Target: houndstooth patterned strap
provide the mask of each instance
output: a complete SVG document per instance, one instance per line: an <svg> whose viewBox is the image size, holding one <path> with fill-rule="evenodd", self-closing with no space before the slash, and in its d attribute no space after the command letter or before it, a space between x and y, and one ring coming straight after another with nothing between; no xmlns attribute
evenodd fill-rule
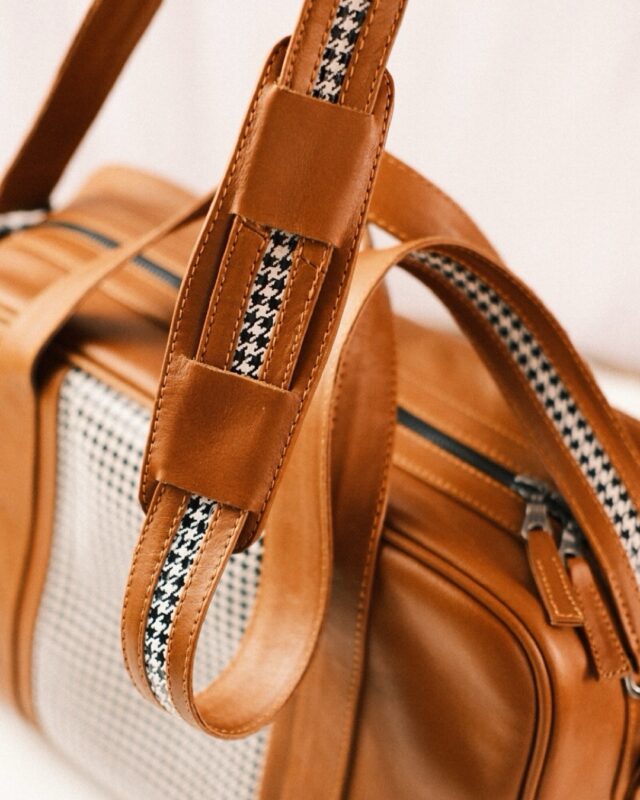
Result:
<svg viewBox="0 0 640 800"><path fill-rule="evenodd" d="M592 427L533 332L496 291L479 278L474 272L451 258L432 251L418 251L413 254L418 261L444 276L450 283L465 296L491 325L528 382L545 413L559 434L575 462L593 490L624 548L637 580L640 575L640 526L638 511L631 498L629 492Z"/></svg>
<svg viewBox="0 0 640 800"><path fill-rule="evenodd" d="M145 631L144 644L145 669L150 686L156 698L167 711L174 711L167 685L166 664L169 636L182 591L207 529L218 507L214 500L192 496L180 523L159 576L153 595ZM271 228L266 248L251 289L231 367L233 372L255 379L259 378L290 273L298 238L295 234ZM371 4L371 0L343 0L338 5L311 92L314 97L336 104L355 45Z"/></svg>

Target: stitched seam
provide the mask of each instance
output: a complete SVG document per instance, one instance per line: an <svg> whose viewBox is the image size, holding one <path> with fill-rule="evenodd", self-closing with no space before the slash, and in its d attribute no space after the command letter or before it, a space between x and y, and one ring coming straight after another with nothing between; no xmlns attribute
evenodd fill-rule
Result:
<svg viewBox="0 0 640 800"><path fill-rule="evenodd" d="M398 228L392 223L386 220L374 211L370 211L368 215L368 221L382 228L392 235L399 239L405 241L411 238L407 232Z"/></svg>
<svg viewBox="0 0 640 800"><path fill-rule="evenodd" d="M301 338L304 325L307 319L310 304L312 303L316 295L316 290L320 281L326 274L326 269L332 249L325 248L321 262L317 269L304 306L297 325L294 334L290 347L289 355L284 374L280 385L282 389L288 385L294 367L297 349ZM314 269L316 267L305 259L302 260Z"/></svg>
<svg viewBox="0 0 640 800"><path fill-rule="evenodd" d="M427 186L441 197L441 199L459 214L465 225L469 225L471 228L484 242L485 238L480 230L457 202L447 194L438 186L422 176L415 170L388 152L386 154L387 159L393 161L399 170L407 173L414 182L420 184L424 182ZM406 238L411 238L407 234Z"/></svg>
<svg viewBox="0 0 640 800"><path fill-rule="evenodd" d="M267 505L275 485L277 476L282 465L294 431L302 412L304 401L310 390L325 352L327 341L331 332L350 270L349 269L362 226L372 189L377 167L383 147L391 108L391 90L389 81L387 78L387 99L380 138L372 167L364 200L362 204L356 230L344 268L337 294L321 344L309 377L302 394L300 405L292 423L278 462L275 468L267 494L259 512L252 532L254 532Z"/></svg>
<svg viewBox="0 0 640 800"><path fill-rule="evenodd" d="M142 480L142 495L146 496L150 466L151 456L155 446L163 400L168 379L169 369L173 360L177 339L182 323L185 307L193 280L200 264L202 255L219 216L222 204L227 194L253 124L259 100L270 77L271 68L280 51L277 49L271 56L266 65L264 74L251 107L245 128L232 163L213 217L202 240L192 268L189 272L183 297L180 304L174 332L172 338L166 365L163 371L163 377L156 406L147 456L146 457Z"/></svg>
<svg viewBox="0 0 640 800"><path fill-rule="evenodd" d="M449 453L436 445L425 439L421 435L410 429L405 428L403 433L421 447L431 452L435 452L446 461L467 474L480 481L492 490L495 490L511 501L515 499L513 491L484 473L480 470L473 467L454 455Z"/></svg>
<svg viewBox="0 0 640 800"><path fill-rule="evenodd" d="M236 347L236 343L244 316L248 298L254 282L254 274L257 266L263 255L263 250L266 237L257 249L248 276L248 281L245 287L242 298L237 311L233 332L230 338L227 352L225 357L224 368L228 369L234 354Z"/></svg>
<svg viewBox="0 0 640 800"><path fill-rule="evenodd" d="M616 598L621 615L625 621L628 636L635 649L640 649L640 643L626 602L622 594L609 558L596 537L590 537L589 541L602 562L606 566L607 578ZM640 599L640 589L619 537L614 533L613 538L617 544L618 553L622 556L622 567L630 577L632 592ZM534 405L535 413L543 422L564 452L567 448L559 433L547 416L536 398ZM453 291L447 279L439 274L418 263L418 270L428 287L432 281ZM607 527L611 529L611 523L578 466L572 461L576 473L595 499L597 512ZM504 345L491 325L474 309L469 305L474 315L483 322L485 333L497 343L500 349L504 351ZM533 392L525 377L518 368L512 372L531 397ZM564 491L565 497L573 508L577 506L573 492L567 487ZM488 260L476 253L465 248L458 248L466 251L468 255L476 257L487 265L492 266ZM529 324L527 315L521 313L521 317L533 331L537 333L537 329ZM490 280L483 274L482 278L493 290L497 291ZM506 276L517 290L521 289L505 271ZM555 458L555 453L550 453L549 448L545 447L547 454ZM513 308L520 312L518 304L512 303ZM462 297L463 304L468 302ZM496 293L502 296L502 291ZM514 363L509 361L510 366Z"/></svg>
<svg viewBox="0 0 640 800"><path fill-rule="evenodd" d="M566 573L563 570L558 561L555 558L552 562L554 569L558 576L566 600L575 614L576 618L582 621L583 619L583 613L577 604L576 600L570 587Z"/></svg>
<svg viewBox="0 0 640 800"><path fill-rule="evenodd" d="M384 48L378 63L376 69L371 85L365 106L365 110L369 110L373 97L374 91L378 81L380 73L386 63L387 55L395 34L406 0L401 0L396 12L393 22L386 39Z"/></svg>
<svg viewBox="0 0 640 800"><path fill-rule="evenodd" d="M600 651L597 644L596 637L594 633L594 629L588 619L588 614L584 621L584 626L591 649L598 674L604 676L605 672Z"/></svg>
<svg viewBox="0 0 640 800"><path fill-rule="evenodd" d="M619 668L603 673L606 677L615 677L620 674L627 671L629 668L625 654L615 633L612 625L603 603L597 591L593 585L589 585L588 589L593 599L597 613L604 626L609 643L615 651L618 658Z"/></svg>
<svg viewBox="0 0 640 800"><path fill-rule="evenodd" d="M240 233L244 227L244 220L240 220L231 243L228 254L223 263L218 286L215 292L212 310L207 324L204 339L200 351L199 361L205 361L213 323L216 316L219 303L227 277L229 265L236 247Z"/></svg>
<svg viewBox="0 0 640 800"><path fill-rule="evenodd" d="M356 65L362 53L366 39L371 28L373 20L380 4L380 0L375 0L375 2L369 10L366 23L360 34L357 48L351 59L348 71L340 91L339 104L344 106L347 92L355 71Z"/></svg>
<svg viewBox="0 0 640 800"><path fill-rule="evenodd" d="M459 490L455 485L441 478L435 473L429 471L410 459L400 455L396 454L393 459L397 466L445 493L469 506L479 512L490 520L495 522L507 531L513 532L513 525L505 518L501 517L494 507L488 507L477 501L475 497Z"/></svg>
<svg viewBox="0 0 640 800"><path fill-rule="evenodd" d="M148 530L152 523L165 490L164 484L159 489L155 500L145 521L145 524L137 543L134 553L131 567L126 586L121 617L121 647L123 654L126 669L133 680L135 680L129 661L127 650L125 625L133 581L141 551L146 539ZM139 650L137 643L136 644L136 650ZM139 660L139 668L141 665L141 660ZM142 673L144 676L144 669Z"/></svg>
<svg viewBox="0 0 640 800"><path fill-rule="evenodd" d="M551 608L556 618L563 621L574 618L569 614L560 610L556 604L554 595L543 563L540 559L536 559L535 563L537 570L537 575L539 579L543 584L544 592L542 592L543 597Z"/></svg>
<svg viewBox="0 0 640 800"><path fill-rule="evenodd" d="M290 87L294 66L298 57L302 41L311 13L316 0L309 0L305 13L300 23L299 29L294 42L291 47L291 55L283 81L284 87Z"/></svg>
<svg viewBox="0 0 640 800"><path fill-rule="evenodd" d="M159 570L166 557L167 551L174 536L187 503L187 497L180 504L173 518L153 566L141 606L138 627L137 641L138 667L145 682L148 684L148 679L144 663L144 635L148 613L148 606L151 595L156 584Z"/></svg>
<svg viewBox="0 0 640 800"><path fill-rule="evenodd" d="M175 638L175 632L178 627L180 615L201 560L222 512L221 506L217 505L209 524L207 531L192 565L178 602L172 621L167 648L165 663L167 689L173 707L177 709L170 668L172 651ZM184 671L189 672L191 664L187 656L184 662ZM192 706L186 691L182 691L185 702L188 707ZM225 550L232 535L233 531L229 535L225 545ZM198 615L194 622L194 628L198 623ZM211 579L214 580L216 573L214 572Z"/></svg>
<svg viewBox="0 0 640 800"><path fill-rule="evenodd" d="M496 433L521 448L529 450L531 441L493 420L487 421L484 416L476 414L462 402L442 392L433 383L422 390L427 397L430 396L454 409L470 421L481 425L492 433ZM495 455L498 459L508 459L506 455L494 449L488 444L476 439L478 446L489 454ZM422 410L419 404L414 404L410 402L407 406L409 411L413 408L417 416L421 416ZM457 425L451 430L462 431L461 427ZM418 382L414 381L412 385L419 386ZM490 373L487 367L483 364L484 368Z"/></svg>

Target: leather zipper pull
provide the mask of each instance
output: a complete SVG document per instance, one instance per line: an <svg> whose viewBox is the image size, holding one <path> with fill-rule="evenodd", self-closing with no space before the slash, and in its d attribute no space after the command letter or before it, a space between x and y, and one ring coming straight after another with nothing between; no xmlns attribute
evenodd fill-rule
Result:
<svg viewBox="0 0 640 800"><path fill-rule="evenodd" d="M618 679L631 673L631 666L622 646L616 627L598 586L588 561L583 556L575 556L567 559L567 568L574 588L579 598L584 614L584 627L593 663L598 679Z"/></svg>
<svg viewBox="0 0 640 800"><path fill-rule="evenodd" d="M527 532L527 551L531 571L550 623L554 626L576 627L584 624L584 617L579 600L574 591L557 548L552 532L539 528Z"/></svg>
<svg viewBox="0 0 640 800"><path fill-rule="evenodd" d="M521 531L521 535L527 543L527 551L531 572L550 623L554 626L574 627L583 625L583 614L565 569L564 563L557 548L548 510L548 487L535 479L525 476L517 476L514 482L514 488L525 501L526 505Z"/></svg>

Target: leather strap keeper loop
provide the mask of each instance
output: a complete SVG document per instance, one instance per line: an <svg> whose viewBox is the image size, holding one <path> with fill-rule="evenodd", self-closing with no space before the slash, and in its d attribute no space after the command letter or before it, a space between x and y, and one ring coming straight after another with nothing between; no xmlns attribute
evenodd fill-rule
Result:
<svg viewBox="0 0 640 800"><path fill-rule="evenodd" d="M151 470L156 480L242 510L258 512L270 485L288 439L291 427L299 408L299 398L296 394L262 382L178 356L172 366L172 375L165 392L163 406L166 423L152 455Z"/></svg>
<svg viewBox="0 0 640 800"><path fill-rule="evenodd" d="M365 196L380 137L379 125L373 116L343 106L329 103L273 85L265 89L258 103L256 116L237 183L237 191L231 211L259 223L337 246L344 242L355 212ZM299 201L292 203L292 196Z"/></svg>

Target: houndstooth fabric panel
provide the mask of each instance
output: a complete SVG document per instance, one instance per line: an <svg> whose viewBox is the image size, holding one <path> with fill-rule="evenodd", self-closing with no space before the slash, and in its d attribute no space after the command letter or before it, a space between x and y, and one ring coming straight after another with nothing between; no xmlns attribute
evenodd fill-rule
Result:
<svg viewBox="0 0 640 800"><path fill-rule="evenodd" d="M341 3L338 7L321 60L318 72L315 79L312 91L312 96L334 103L338 101L348 66L359 34L371 4L371 0L350 0Z"/></svg>
<svg viewBox="0 0 640 800"><path fill-rule="evenodd" d="M35 708L45 736L72 762L120 800L161 797L165 800L249 800L256 796L270 730L266 729L244 739L228 741L214 739L148 703L133 688L122 661L120 642L121 599L142 517L137 498L139 471L149 423L149 412L81 370L70 370L62 385L58 416L57 489L51 557L34 634L33 687ZM262 544L256 544L245 553L233 556L217 591L201 636L195 679L198 688L224 668L237 649L251 613L259 581Z"/></svg>
<svg viewBox="0 0 640 800"><path fill-rule="evenodd" d="M167 710L172 710L172 705L167 691L166 668L166 659L171 618L207 528L215 503L193 495L182 518L181 524L162 567L152 598L145 630L144 655L146 672L153 692Z"/></svg>
<svg viewBox="0 0 640 800"><path fill-rule="evenodd" d="M256 275L239 335L238 341L231 368L234 372L257 379L265 357L292 263L293 254L299 237L279 230L273 229Z"/></svg>
<svg viewBox="0 0 640 800"><path fill-rule="evenodd" d="M476 307L491 324L506 346L534 390L547 415L561 436L565 444L591 486L621 540L637 578L640 576L640 528L637 510L630 497L626 488L595 433L531 331L494 290L481 280L470 270L448 257L430 251L413 253L417 259L442 274L472 301Z"/></svg>
<svg viewBox="0 0 640 800"><path fill-rule="evenodd" d="M173 710L166 680L166 660L168 640L182 590L217 505L214 500L193 496L173 542L155 589L145 632L145 668L151 689L158 700L169 712ZM251 289L231 367L234 372L255 379L259 378L290 273L298 237L294 234L271 228L268 241ZM351 56L371 2L367 0L342 0L338 6L312 90L312 95L328 102L337 102Z"/></svg>

